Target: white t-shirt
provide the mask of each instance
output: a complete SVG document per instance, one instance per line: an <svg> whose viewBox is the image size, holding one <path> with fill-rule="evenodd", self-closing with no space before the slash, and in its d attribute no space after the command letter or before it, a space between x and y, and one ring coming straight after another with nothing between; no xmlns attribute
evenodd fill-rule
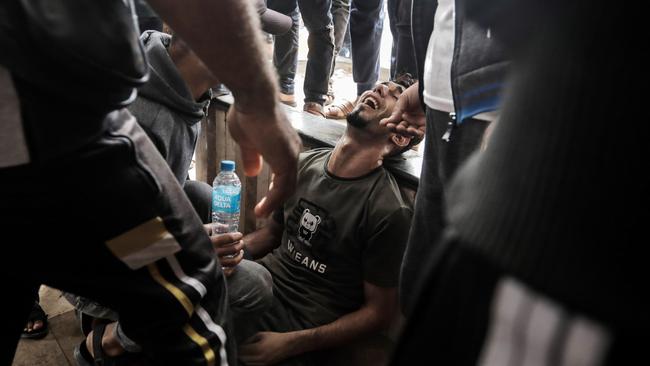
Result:
<svg viewBox="0 0 650 366"><path fill-rule="evenodd" d="M455 35L455 0L439 0L434 21L434 27L429 42L426 55L423 79L424 83L424 89L423 94L424 102L429 108L444 112L455 112L451 83L451 66L453 58ZM498 111L492 111L473 116L473 118L488 121L494 121L498 115Z"/></svg>
<svg viewBox="0 0 650 366"><path fill-rule="evenodd" d="M425 104L429 107L433 109L445 112L454 112L454 105L451 84L451 67L454 47L455 29L455 11L454 0L439 0L434 21L434 27L429 42L427 50L424 71L424 91L423 95Z"/></svg>

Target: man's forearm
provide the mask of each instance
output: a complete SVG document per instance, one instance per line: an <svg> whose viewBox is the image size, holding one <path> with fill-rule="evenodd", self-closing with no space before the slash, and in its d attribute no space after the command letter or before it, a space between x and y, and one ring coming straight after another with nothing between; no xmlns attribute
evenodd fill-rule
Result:
<svg viewBox="0 0 650 366"><path fill-rule="evenodd" d="M262 40L258 18L249 1L235 0L189 0L185 1L165 0L148 0L150 4L159 14L190 46L217 78L228 86L234 94L239 109L248 110L252 105L258 110L272 107L276 101L276 81L272 70L263 53Z"/></svg>
<svg viewBox="0 0 650 366"><path fill-rule="evenodd" d="M319 327L292 332L293 351L291 355L297 355L312 351L336 347L349 344L351 342L359 340L365 335L382 330L388 326L389 320L380 310L370 307L364 307L354 312L347 314L333 322Z"/></svg>
<svg viewBox="0 0 650 366"><path fill-rule="evenodd" d="M282 229L280 228L278 233L278 224L271 219L267 225L262 228L244 236L243 241L245 245L245 250L249 256L255 259L261 258L270 252L280 244L282 237Z"/></svg>

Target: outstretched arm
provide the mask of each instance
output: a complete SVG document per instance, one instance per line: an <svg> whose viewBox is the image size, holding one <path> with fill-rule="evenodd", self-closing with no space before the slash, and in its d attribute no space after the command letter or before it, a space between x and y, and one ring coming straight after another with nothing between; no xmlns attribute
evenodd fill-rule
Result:
<svg viewBox="0 0 650 366"><path fill-rule="evenodd" d="M255 14L249 1L233 0L197 0L187 1L165 0L148 0L150 4L158 13L189 45L216 77L231 89L236 101L227 118L232 136L240 144L245 172L248 176L258 174L262 165L261 155L268 162L275 177L273 187L255 209L257 216L267 216L290 195L295 187L297 158L300 150L300 139L291 126L278 102L276 80L274 73L263 55L259 19Z"/></svg>
<svg viewBox="0 0 650 366"><path fill-rule="evenodd" d="M353 341L360 340L363 336L386 328L397 314L397 288L382 288L364 281L365 303L359 310L350 313L329 324L310 329L285 333L269 332L259 332L244 345L240 346L240 359L248 365L271 365L287 358L308 352L345 345Z"/></svg>

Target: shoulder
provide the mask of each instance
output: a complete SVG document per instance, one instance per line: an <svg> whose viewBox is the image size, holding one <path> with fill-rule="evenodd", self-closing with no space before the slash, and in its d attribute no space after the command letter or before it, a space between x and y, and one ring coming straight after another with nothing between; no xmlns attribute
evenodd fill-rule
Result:
<svg viewBox="0 0 650 366"><path fill-rule="evenodd" d="M381 173L378 177L370 196L369 203L371 206L371 211L377 216L376 219L381 219L395 215L408 217L412 216L413 204L409 198L404 194L393 175L387 169L382 168Z"/></svg>
<svg viewBox="0 0 650 366"><path fill-rule="evenodd" d="M320 162L324 162L327 158L327 156L331 153L332 149L330 148L316 148L318 149L313 149L305 151L300 153L298 160L298 169L301 170L305 168L309 167Z"/></svg>
<svg viewBox="0 0 650 366"><path fill-rule="evenodd" d="M147 127L153 125L154 123L162 118L171 120L172 116L168 109L155 101L141 95L139 95L137 99L131 104L127 108L141 126Z"/></svg>

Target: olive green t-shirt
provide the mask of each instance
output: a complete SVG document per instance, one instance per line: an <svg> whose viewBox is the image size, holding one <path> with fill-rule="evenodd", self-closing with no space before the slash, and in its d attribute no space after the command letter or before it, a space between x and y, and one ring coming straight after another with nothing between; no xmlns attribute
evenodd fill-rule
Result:
<svg viewBox="0 0 650 366"><path fill-rule="evenodd" d="M404 200L393 176L385 169L381 167L362 177L351 179L338 178L329 173L326 168L332 149L317 149L300 154L297 188L294 195L284 204L283 216L278 220L284 222L284 231L281 245L260 261L270 271L273 277L275 296L289 307L307 328L330 323L343 315L359 309L364 301L363 281L382 287L397 287L399 271L408 234L412 212L411 206Z"/></svg>

